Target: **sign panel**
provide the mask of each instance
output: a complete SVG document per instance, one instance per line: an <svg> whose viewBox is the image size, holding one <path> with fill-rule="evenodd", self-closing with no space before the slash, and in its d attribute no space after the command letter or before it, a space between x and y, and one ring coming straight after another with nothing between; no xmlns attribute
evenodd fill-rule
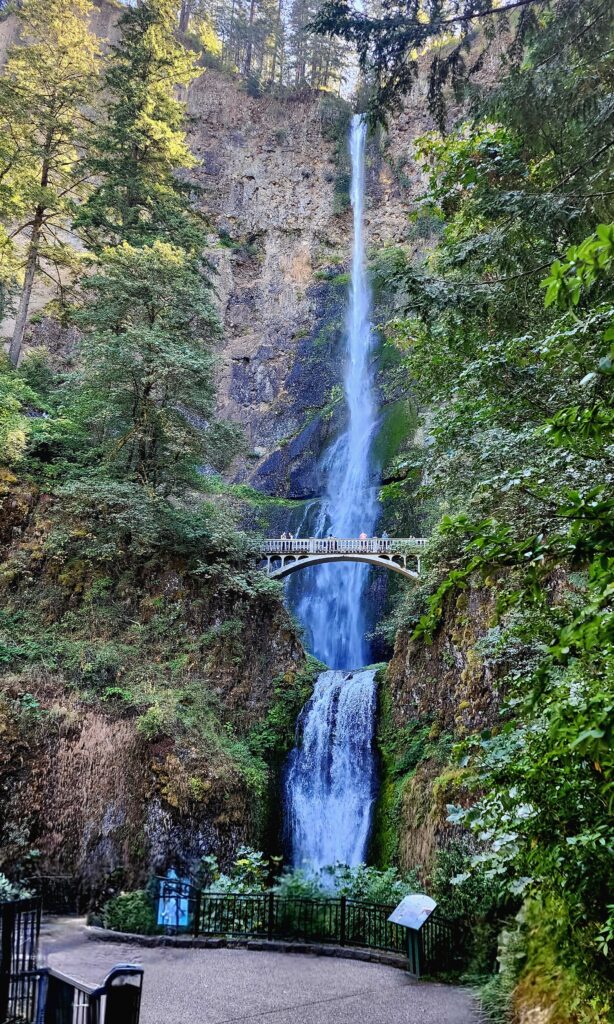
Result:
<svg viewBox="0 0 614 1024"><path fill-rule="evenodd" d="M404 898L398 905L389 917L387 921L415 930L419 930L438 905L432 898L424 894L412 894Z"/></svg>

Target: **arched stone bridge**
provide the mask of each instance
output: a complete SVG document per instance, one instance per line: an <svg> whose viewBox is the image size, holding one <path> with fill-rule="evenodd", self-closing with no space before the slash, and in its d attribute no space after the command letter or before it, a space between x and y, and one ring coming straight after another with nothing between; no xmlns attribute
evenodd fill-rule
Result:
<svg viewBox="0 0 614 1024"><path fill-rule="evenodd" d="M418 579L420 575L420 554L427 542L426 538L406 538L402 539L382 538L326 538L267 539L261 546L261 553L266 562L266 571L268 576L279 579L308 566L336 562L360 562L394 571L412 580Z"/></svg>

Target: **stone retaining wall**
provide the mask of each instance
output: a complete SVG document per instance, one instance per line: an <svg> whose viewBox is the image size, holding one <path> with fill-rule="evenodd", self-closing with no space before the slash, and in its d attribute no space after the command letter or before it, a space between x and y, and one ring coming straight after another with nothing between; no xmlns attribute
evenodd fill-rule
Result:
<svg viewBox="0 0 614 1024"><path fill-rule="evenodd" d="M310 943L303 943L279 940L224 938L226 937L195 937L187 935L160 935L148 936L137 934L120 932L92 926L85 928L89 941L97 941L132 944L148 947L196 948L201 949L238 948L259 951L306 954L372 962L406 970L408 966L407 958L400 955L375 950Z"/></svg>

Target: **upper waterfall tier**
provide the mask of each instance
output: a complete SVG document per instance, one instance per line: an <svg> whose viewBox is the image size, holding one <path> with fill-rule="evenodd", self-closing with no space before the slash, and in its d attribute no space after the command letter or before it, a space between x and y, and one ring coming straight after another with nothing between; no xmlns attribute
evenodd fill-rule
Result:
<svg viewBox="0 0 614 1024"><path fill-rule="evenodd" d="M357 537L360 533L372 534L377 520L377 493L372 484L372 449L377 417L372 358L373 336L370 321L370 295L365 265L364 216L366 123L357 114L352 120L349 143L352 169L351 196L353 215L352 261L346 320L346 346L344 376L344 394L347 412L345 429L324 455L321 467L326 487L326 497L319 505L313 529L313 536ZM365 595L369 569L360 565L327 565L323 566L302 585L296 608L298 616L308 629L314 653L329 666L342 669L355 668L370 661L365 636L367 621Z"/></svg>

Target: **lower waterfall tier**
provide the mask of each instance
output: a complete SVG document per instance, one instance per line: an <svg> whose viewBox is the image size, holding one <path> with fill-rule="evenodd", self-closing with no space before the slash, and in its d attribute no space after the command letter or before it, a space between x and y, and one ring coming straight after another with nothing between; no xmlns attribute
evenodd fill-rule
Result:
<svg viewBox="0 0 614 1024"><path fill-rule="evenodd" d="M300 714L297 729L297 744L289 756L284 780L286 825L293 865L314 872L338 862L352 866L365 861L377 782L373 743L376 702L375 669L352 672L329 670L319 676L312 696Z"/></svg>

